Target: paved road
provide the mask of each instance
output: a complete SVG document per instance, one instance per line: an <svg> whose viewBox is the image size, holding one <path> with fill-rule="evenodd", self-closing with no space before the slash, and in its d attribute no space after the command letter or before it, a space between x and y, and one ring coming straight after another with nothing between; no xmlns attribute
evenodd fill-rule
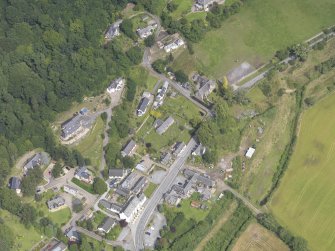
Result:
<svg viewBox="0 0 335 251"><path fill-rule="evenodd" d="M152 214L156 208L159 202L162 198L164 193L166 193L174 181L190 154L192 149L196 146L196 141L192 138L187 145L181 156L177 158L170 168L163 180L159 186L155 191L152 196L147 202L144 206L144 209L135 223L133 224L132 229L133 238L134 240L135 250L144 250L144 240L143 240L145 228L148 223L150 218Z"/></svg>
<svg viewBox="0 0 335 251"><path fill-rule="evenodd" d="M242 90L245 89L249 89L261 80L265 78L268 72L274 68L275 67L272 67L267 70L261 73L252 79L240 86L237 86L235 83L233 86L234 91ZM313 46L327 38L330 38L335 35L335 33L333 32L331 32L323 38L321 38L308 45L310 49L311 48L314 47ZM286 64L291 60L295 58L291 56L290 56L280 62L279 64ZM307 40L304 42L307 42L316 37L322 34L323 33L320 33Z"/></svg>

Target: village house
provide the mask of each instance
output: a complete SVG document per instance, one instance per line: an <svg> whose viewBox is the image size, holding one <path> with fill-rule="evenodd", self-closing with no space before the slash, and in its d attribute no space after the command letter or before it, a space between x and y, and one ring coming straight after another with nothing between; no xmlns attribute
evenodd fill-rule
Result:
<svg viewBox="0 0 335 251"><path fill-rule="evenodd" d="M174 120L170 115L156 130L156 132L160 135L161 135L167 131L170 126L172 126L173 122L174 124Z"/></svg>
<svg viewBox="0 0 335 251"><path fill-rule="evenodd" d="M98 231L102 232L103 233L107 233L105 234L109 233L112 228L116 225L116 221L110 217L106 217L101 224L101 225L98 226Z"/></svg>
<svg viewBox="0 0 335 251"><path fill-rule="evenodd" d="M116 37L120 35L120 28L119 28L122 22L122 20L119 20L117 21L111 25L109 27L105 34L105 39L107 40L111 40Z"/></svg>
<svg viewBox="0 0 335 251"><path fill-rule="evenodd" d="M180 156L186 147L185 143L183 142L178 142L174 145L173 150L173 155L178 156Z"/></svg>
<svg viewBox="0 0 335 251"><path fill-rule="evenodd" d="M153 108L156 109L163 105L163 100L165 97L169 86L169 82L167 81L165 81L163 85L159 90L158 88L157 94L155 100L153 104Z"/></svg>
<svg viewBox="0 0 335 251"><path fill-rule="evenodd" d="M128 198L130 196L131 192L130 190L125 188L120 187L116 189L115 188L115 193L125 198Z"/></svg>
<svg viewBox="0 0 335 251"><path fill-rule="evenodd" d="M125 84L126 80L124 78L120 77L111 81L109 87L107 88L107 92L110 94L114 93L121 90L122 88Z"/></svg>
<svg viewBox="0 0 335 251"><path fill-rule="evenodd" d="M202 100L203 100L209 96L216 87L216 82L213 80L211 80L204 76L201 76L197 73L192 76L192 79L196 85L197 88L196 97Z"/></svg>
<svg viewBox="0 0 335 251"><path fill-rule="evenodd" d="M94 119L91 117L87 115L88 109L87 110L86 108L87 112L82 112L82 111L77 113L71 118L63 123L62 122L61 129L61 140L66 141L73 137L82 135L86 134L91 126L92 126Z"/></svg>
<svg viewBox="0 0 335 251"><path fill-rule="evenodd" d="M138 106L137 111L137 116L141 117L142 116L145 114L150 103L150 99L148 94L148 97L147 95L143 95Z"/></svg>
<svg viewBox="0 0 335 251"><path fill-rule="evenodd" d="M141 210L142 210L143 205L145 202L147 198L146 197L144 194L140 194L140 195L132 197L127 204L120 214L120 216L119 214L121 220L124 220L129 223L133 221Z"/></svg>
<svg viewBox="0 0 335 251"><path fill-rule="evenodd" d="M142 190L147 183L147 179L143 176L141 177L140 177L133 187L132 190L133 193L137 194L141 192L142 192Z"/></svg>
<svg viewBox="0 0 335 251"><path fill-rule="evenodd" d="M111 212L114 213L119 214L122 210L123 209L122 206L115 203L112 203L104 199L103 199L99 201L99 205Z"/></svg>
<svg viewBox="0 0 335 251"><path fill-rule="evenodd" d="M77 195L78 197L78 191L77 189L72 187L68 185L64 185L63 187L64 191L65 192L70 194L76 197Z"/></svg>
<svg viewBox="0 0 335 251"><path fill-rule="evenodd" d="M137 146L135 141L134 140L130 140L127 144L123 149L121 152L122 157L131 156L132 156L136 147Z"/></svg>
<svg viewBox="0 0 335 251"><path fill-rule="evenodd" d="M65 235L69 240L71 242L79 242L80 240L80 235L76 228L76 227L73 226L71 227L65 231Z"/></svg>
<svg viewBox="0 0 335 251"><path fill-rule="evenodd" d="M212 6L214 2L217 2L217 0L196 0L196 3L195 4L196 10L201 10L208 11L211 6Z"/></svg>
<svg viewBox="0 0 335 251"><path fill-rule="evenodd" d="M17 177L11 177L9 181L9 188L13 190L18 194L22 193L21 192L21 180Z"/></svg>
<svg viewBox="0 0 335 251"><path fill-rule="evenodd" d="M92 184L93 182L93 176L91 172L85 167L84 166L79 168L78 168L75 173L74 177L81 181L86 182L84 183Z"/></svg>
<svg viewBox="0 0 335 251"><path fill-rule="evenodd" d="M129 169L119 168L110 168L109 171L109 178L111 179L115 178L118 179L122 179L127 176L127 175L130 171Z"/></svg>
<svg viewBox="0 0 335 251"><path fill-rule="evenodd" d="M59 196L56 196L54 197L48 201L47 200L47 204L49 211L53 212L61 209L65 207L65 199L63 197Z"/></svg>
<svg viewBox="0 0 335 251"><path fill-rule="evenodd" d="M67 245L66 245L62 242L54 238L52 238L51 241L46 244L41 250L42 251L63 251L67 250Z"/></svg>
<svg viewBox="0 0 335 251"><path fill-rule="evenodd" d="M23 168L25 175L28 171L28 170L32 169L38 166L47 165L49 163L49 159L46 153L42 152L38 153L36 153L33 157L27 160Z"/></svg>
<svg viewBox="0 0 335 251"><path fill-rule="evenodd" d="M167 152L168 153L165 153L162 155L160 160L161 164L166 165L171 161L172 157L171 153Z"/></svg>
<svg viewBox="0 0 335 251"><path fill-rule="evenodd" d="M179 38L170 43L164 46L164 50L168 53L170 53L170 52L179 48L184 45L185 45L185 43L183 39Z"/></svg>
<svg viewBox="0 0 335 251"><path fill-rule="evenodd" d="M121 184L121 187L126 189L130 189L129 190L133 188L138 180L139 180L141 176L137 173L135 172L130 173L126 178L125 178Z"/></svg>
<svg viewBox="0 0 335 251"><path fill-rule="evenodd" d="M157 27L157 23L152 23L154 24L151 24L146 27L142 28L138 28L136 31L138 35L141 39L144 39L148 37L153 34L154 31Z"/></svg>

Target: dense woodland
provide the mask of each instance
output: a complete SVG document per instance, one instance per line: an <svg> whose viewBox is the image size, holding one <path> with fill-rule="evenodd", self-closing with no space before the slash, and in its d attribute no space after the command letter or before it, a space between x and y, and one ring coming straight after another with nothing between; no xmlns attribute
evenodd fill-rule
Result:
<svg viewBox="0 0 335 251"><path fill-rule="evenodd" d="M56 114L68 109L73 101L81 101L84 95L94 95L102 92L113 75L125 75L130 66L138 62L137 56L140 52L139 48L134 48L127 52L112 44L104 45L103 34L107 27L119 17L119 11L124 8L128 1L124 0L80 1L43 1L21 0L7 1L1 0L0 27L0 55L1 59L0 84L0 184L4 184L4 180L17 157L36 147L42 147L56 159L62 159L70 165L80 164L84 161L78 152L73 152L64 147L57 146L48 123L54 119Z"/></svg>

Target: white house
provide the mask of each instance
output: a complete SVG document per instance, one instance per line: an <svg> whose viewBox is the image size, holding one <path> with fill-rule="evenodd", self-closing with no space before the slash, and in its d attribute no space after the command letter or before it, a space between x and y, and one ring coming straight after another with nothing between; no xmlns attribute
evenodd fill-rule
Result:
<svg viewBox="0 0 335 251"><path fill-rule="evenodd" d="M112 81L111 82L108 88L107 87L107 92L110 94L114 93L121 90L125 83L125 79L124 79L121 77L118 78Z"/></svg>
<svg viewBox="0 0 335 251"><path fill-rule="evenodd" d="M133 221L142 209L145 202L147 198L146 197L144 194L142 194L138 196L134 196L124 210L119 215L121 220L124 220L129 223Z"/></svg>

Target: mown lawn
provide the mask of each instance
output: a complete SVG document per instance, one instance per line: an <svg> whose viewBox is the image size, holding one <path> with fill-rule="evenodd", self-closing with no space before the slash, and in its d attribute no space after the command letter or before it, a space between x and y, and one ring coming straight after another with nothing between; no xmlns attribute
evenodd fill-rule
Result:
<svg viewBox="0 0 335 251"><path fill-rule="evenodd" d="M59 210L55 212L50 212L49 210L46 214L46 216L52 220L52 221L56 223L60 226L61 226L69 221L71 217L71 212L70 208L66 207L66 208Z"/></svg>
<svg viewBox="0 0 335 251"><path fill-rule="evenodd" d="M10 228L15 235L15 242L13 250L20 251L24 251L29 250L36 244L40 241L42 240L41 235L32 227L28 229L23 226L20 222L19 218L9 213L8 211L4 210L0 210L0 218L2 218L7 226ZM1 247L0 245L0 249L1 251Z"/></svg>
<svg viewBox="0 0 335 251"><path fill-rule="evenodd" d="M222 27L207 33L204 39L199 43L194 45L195 55L189 55L188 51L184 51L180 56L175 59L174 66L179 69L182 69L189 73L196 69L216 78L222 78L228 71L246 61L256 67L267 62L274 55L275 51L305 40L319 32L324 28L329 26L335 23L335 5L333 0L288 0L276 1L252 0L245 3L240 12L222 23Z"/></svg>
<svg viewBox="0 0 335 251"><path fill-rule="evenodd" d="M334 167L335 157L335 136L334 132L335 122L335 94L332 94L318 103L303 114L296 146L288 168L282 180L279 188L271 201L270 208L274 215L278 218L281 223L294 233L300 235L306 239L311 249L320 251L333 250L335 246L335 234L334 230L335 220L334 210L335 202L334 192L335 190L334 181L335 171Z"/></svg>
<svg viewBox="0 0 335 251"><path fill-rule="evenodd" d="M104 132L105 124L101 117L98 117L93 127L85 138L79 142L79 144L75 147L83 156L83 157L87 158L91 160L91 165L95 167L99 167L101 160L102 153L103 149L103 140L101 136Z"/></svg>

